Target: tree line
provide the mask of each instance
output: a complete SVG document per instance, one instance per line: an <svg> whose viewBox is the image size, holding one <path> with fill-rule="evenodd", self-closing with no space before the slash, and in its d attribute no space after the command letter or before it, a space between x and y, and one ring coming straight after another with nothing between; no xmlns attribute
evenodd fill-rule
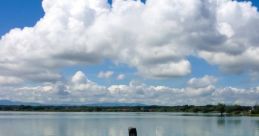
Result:
<svg viewBox="0 0 259 136"><path fill-rule="evenodd" d="M101 106L40 106L18 105L7 105L0 105L0 111L36 111L41 112L39 111L48 112L176 112L197 113L220 113L220 115L259 115L259 105L251 106L229 105L221 104L217 104L219 105L214 105L196 106L192 105L174 106L121 106L109 106L111 107Z"/></svg>

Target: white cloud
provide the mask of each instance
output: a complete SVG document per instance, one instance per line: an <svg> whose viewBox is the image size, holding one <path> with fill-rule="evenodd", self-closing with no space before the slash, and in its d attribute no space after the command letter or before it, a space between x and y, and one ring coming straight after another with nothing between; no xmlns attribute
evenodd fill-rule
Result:
<svg viewBox="0 0 259 136"><path fill-rule="evenodd" d="M215 84L217 82L217 78L214 78L216 77L205 75L207 76L205 76L201 78L192 78L188 81L188 85L194 88L199 88L204 87Z"/></svg>
<svg viewBox="0 0 259 136"><path fill-rule="evenodd" d="M20 84L24 81L22 79L15 77L4 76L0 76L0 85L15 85Z"/></svg>
<svg viewBox="0 0 259 136"><path fill-rule="evenodd" d="M36 81L56 81L62 78L57 69L68 66L79 64L94 64L102 62L105 59L110 59L114 62L123 63L136 68L139 74L145 77L152 78L168 78L178 76L184 76L191 73L191 65L187 58L190 55L203 57L209 63L218 65L223 71L234 72L229 69L233 69L237 72L242 72L259 71L258 60L258 42L259 14L255 7L251 7L251 2L240 2L228 0L209 1L199 0L180 1L178 0L165 0L161 1L153 0L148 0L145 5L139 1L114 1L111 9L106 0L77 0L73 1L67 0L58 1L50 0L44 0L42 5L45 12L44 17L38 21L36 25L32 27L26 27L22 29L17 28L13 29L2 37L0 41L0 75L7 73L11 76L21 77L25 80ZM235 23L237 19L239 23Z"/></svg>
<svg viewBox="0 0 259 136"><path fill-rule="evenodd" d="M246 2L229 1L221 3L216 13L218 21L218 28L220 33L226 36L226 40L221 44L217 46L211 50L198 50L200 56L210 63L218 65L222 70L229 73L254 72L259 70L258 59L259 61L258 55L257 55L259 51L258 44L259 31L257 29L259 26L259 16L258 11L256 7L252 7L252 2Z"/></svg>
<svg viewBox="0 0 259 136"><path fill-rule="evenodd" d="M101 78L109 78L113 76L114 72L112 71L101 71L98 73L98 77Z"/></svg>
<svg viewBox="0 0 259 136"><path fill-rule="evenodd" d="M124 80L125 79L125 75L124 74L120 74L117 76L117 80Z"/></svg>
<svg viewBox="0 0 259 136"><path fill-rule="evenodd" d="M240 73L246 71L252 73L254 73L258 71L259 65L258 60L259 62L259 58L257 54L259 53L259 49L253 47L245 49L241 54L230 54L222 52L214 52L202 51L200 52L200 56L202 57L210 63L213 64L218 64L221 69L222 70L229 73Z"/></svg>
<svg viewBox="0 0 259 136"><path fill-rule="evenodd" d="M0 99L6 99L18 101L33 102L39 102L47 104L84 104L88 103L109 102L126 102L139 103L161 105L175 105L194 104L199 105L212 104L216 104L220 102L223 102L227 104L233 104L252 105L258 102L259 92L259 87L255 88L246 89L230 87L218 88L215 87L213 82L207 84L199 87L198 86L192 87L192 85L182 88L175 88L164 86L151 86L141 83L133 81L126 85L113 85L106 87L98 84L88 79L84 73L79 71L73 76L71 80L65 81L60 81L56 83L48 83L33 87L1 87L0 92ZM196 80L203 80L209 76L206 76L199 79L197 77Z"/></svg>
<svg viewBox="0 0 259 136"><path fill-rule="evenodd" d="M10 92L1 92L1 98L16 98L29 100L37 100L50 102L57 101L82 102L97 101L136 101L150 103L172 104L194 102L192 103L212 102L222 98L224 101L228 94L222 89L237 95L229 102L238 101L254 102L252 95L258 96L258 91L252 88L247 92L237 88L225 88L219 89L214 86L216 79L207 75L200 79L194 78L189 81L187 87L178 89L161 86L149 86L141 84L134 84L104 87L88 80L84 73L78 71L71 80L65 83L61 82L63 77L58 69L75 65L91 65L100 63L107 59L113 62L126 64L136 69L138 74L146 78L154 78L158 79L185 76L191 73L191 63L188 59L189 56L204 58L208 63L219 66L220 70L230 73L239 73L244 72L259 73L259 38L259 14L256 8L252 6L251 2L240 2L229 0L148 0L145 5L139 1L133 1L115 0L111 8L105 0L64 0L60 1L54 0L43 0L43 7L45 14L34 27L15 28L0 38L0 84L15 84L25 81L41 83L52 82L35 87L2 88ZM112 71L100 73L99 77L108 78L114 75ZM56 98L60 94L70 95L66 97ZM202 97L195 100L190 97ZM97 97L87 97L92 94ZM14 96L4 95L9 93ZM244 93L246 97L242 98Z"/></svg>
<svg viewBox="0 0 259 136"><path fill-rule="evenodd" d="M244 104L253 105L257 103L258 103L259 94L259 90L258 87L254 88L243 89L232 87L227 87L219 89L214 93L212 95L216 101L221 101L227 103L239 104L243 105Z"/></svg>
<svg viewBox="0 0 259 136"><path fill-rule="evenodd" d="M78 84L82 83L86 83L87 81L87 79L85 75L82 71L77 71L79 72L76 72L74 76L73 75L71 82L72 80L72 83Z"/></svg>

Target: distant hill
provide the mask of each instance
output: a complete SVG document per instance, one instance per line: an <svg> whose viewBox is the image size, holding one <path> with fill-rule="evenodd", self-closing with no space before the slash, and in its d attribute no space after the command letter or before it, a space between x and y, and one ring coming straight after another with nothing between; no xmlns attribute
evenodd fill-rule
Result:
<svg viewBox="0 0 259 136"><path fill-rule="evenodd" d="M119 103L116 102L112 103L100 103L86 104L86 106L99 106L108 107L112 107L127 106L147 106L147 105L139 103Z"/></svg>
<svg viewBox="0 0 259 136"><path fill-rule="evenodd" d="M98 106L103 107L112 107L129 106L131 107L136 106L147 106L147 105L139 103L119 103L115 102L111 103L100 103L84 104L46 104L36 103L22 102L18 101L4 100L0 100L0 105L8 105L12 106L13 105L21 105L38 106L76 106L74 105L79 106L90 106L94 107Z"/></svg>
<svg viewBox="0 0 259 136"><path fill-rule="evenodd" d="M42 105L38 103L34 103L22 102L16 101L6 100L0 100L0 105L28 105L35 106L39 106Z"/></svg>

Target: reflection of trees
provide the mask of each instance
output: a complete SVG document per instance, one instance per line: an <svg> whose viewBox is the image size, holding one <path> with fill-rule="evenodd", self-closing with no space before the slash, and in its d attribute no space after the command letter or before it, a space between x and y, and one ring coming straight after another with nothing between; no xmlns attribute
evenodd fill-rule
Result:
<svg viewBox="0 0 259 136"><path fill-rule="evenodd" d="M221 127L224 127L225 125L225 117L219 117L217 121L217 125Z"/></svg>
<svg viewBox="0 0 259 136"><path fill-rule="evenodd" d="M259 120L256 120L255 123L257 126L259 130Z"/></svg>
<svg viewBox="0 0 259 136"><path fill-rule="evenodd" d="M240 125L241 124L241 120L239 119L232 119L223 117L219 117L217 121L217 125L223 127L221 126L225 126L226 123L230 125Z"/></svg>
<svg viewBox="0 0 259 136"><path fill-rule="evenodd" d="M239 119L236 119L232 120L227 120L228 125L229 124L240 125L241 124L241 120Z"/></svg>

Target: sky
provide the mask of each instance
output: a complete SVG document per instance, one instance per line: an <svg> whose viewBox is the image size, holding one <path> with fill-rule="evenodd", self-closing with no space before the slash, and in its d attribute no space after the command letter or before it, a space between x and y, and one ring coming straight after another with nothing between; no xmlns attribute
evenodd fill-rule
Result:
<svg viewBox="0 0 259 136"><path fill-rule="evenodd" d="M191 0L187 1L171 0L165 0L161 1L153 0L142 1L138 0L94 0L0 0L0 100L7 100L29 102L35 102L47 104L82 104L111 102L151 104L160 105L182 105L186 104L201 105L223 103L230 104L253 105L258 103L259 97L259 14L257 8L259 4L258 0L246 1L216 0Z"/></svg>

